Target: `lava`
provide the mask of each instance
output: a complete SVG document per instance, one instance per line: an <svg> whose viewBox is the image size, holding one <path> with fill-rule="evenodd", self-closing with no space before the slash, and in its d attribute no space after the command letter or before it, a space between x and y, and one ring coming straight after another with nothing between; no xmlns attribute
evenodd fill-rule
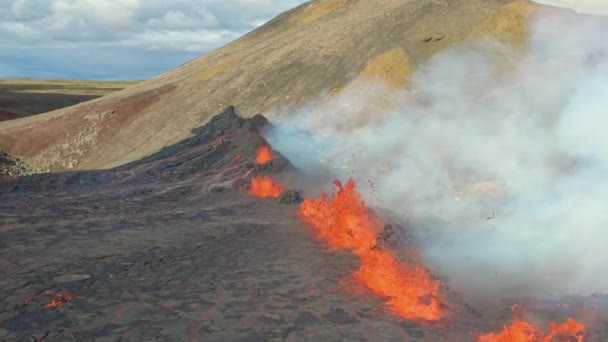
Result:
<svg viewBox="0 0 608 342"><path fill-rule="evenodd" d="M553 340L553 338L562 335L571 336L576 337L579 342L583 341L584 335L586 328L585 324L580 323L569 317L566 322L561 324L553 323L553 322L549 324L550 333L548 335L545 339L545 341L549 342Z"/></svg>
<svg viewBox="0 0 608 342"><path fill-rule="evenodd" d="M250 193L257 197L277 197L281 195L285 190L281 185L267 176L261 176L257 177L253 177L251 181L251 185L249 189ZM262 145L257 151L257 153L255 162L258 166L269 162L273 160L273 156L272 151L267 145Z"/></svg>
<svg viewBox="0 0 608 342"><path fill-rule="evenodd" d="M253 177L251 181L251 185L249 191L252 194L257 197L278 197L284 192L284 188L279 184L270 178L271 177L263 176L261 177Z"/></svg>
<svg viewBox="0 0 608 342"><path fill-rule="evenodd" d="M48 309L57 307L63 304L72 300L74 295L70 294L65 294L57 293L55 294L54 295L55 299L54 299L49 303L42 306L42 309Z"/></svg>
<svg viewBox="0 0 608 342"><path fill-rule="evenodd" d="M326 193L315 199L307 199L300 205L300 216L308 223L316 228L317 235L332 247L352 250L357 254L362 254L376 246L376 237L380 231L381 221L367 210L366 206L360 195L356 192L354 181L350 180L344 188L338 180L334 183L338 190L331 199Z"/></svg>
<svg viewBox="0 0 608 342"><path fill-rule="evenodd" d="M355 277L368 287L372 292L388 298L388 307L397 315L405 318L422 319L432 321L442 318L441 304L437 297L441 283L431 278L429 272L422 267L400 262L393 254L387 251L374 249L359 255L361 262L359 270L355 273Z"/></svg>
<svg viewBox="0 0 608 342"><path fill-rule="evenodd" d="M552 342L556 338L562 337L575 338L580 342L584 341L584 333L587 327L583 324L578 322L569 317L566 322L561 324L553 323L548 324L550 332L546 334L537 327L532 324L519 319L514 319L510 326L505 326L500 333L492 333L479 336L477 342Z"/></svg>
<svg viewBox="0 0 608 342"><path fill-rule="evenodd" d="M264 145L258 149L256 159L256 164L260 165L264 164L273 160L273 156L272 151L268 146Z"/></svg>
<svg viewBox="0 0 608 342"><path fill-rule="evenodd" d="M317 199L306 199L300 206L299 214L304 221L313 226L318 237L329 244L333 248L350 250L359 257L361 265L354 275L359 280L373 293L387 298L387 305L392 312L399 316L404 318L434 321L442 318L442 310L438 295L441 283L433 279L428 271L422 267L401 261L391 252L377 248L377 237L381 230L382 223L380 219L368 210L360 194L356 191L354 179L350 179L344 187L339 181L334 182L337 189L331 198L327 194L323 194Z"/></svg>

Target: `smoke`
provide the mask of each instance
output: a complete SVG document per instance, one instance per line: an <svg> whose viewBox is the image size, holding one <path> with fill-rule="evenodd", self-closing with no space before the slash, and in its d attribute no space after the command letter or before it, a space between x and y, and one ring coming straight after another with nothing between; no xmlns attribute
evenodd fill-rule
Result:
<svg viewBox="0 0 608 342"><path fill-rule="evenodd" d="M608 3L604 0L534 0L536 2L549 5L562 7L574 10L578 12L596 15L608 15Z"/></svg>
<svg viewBox="0 0 608 342"><path fill-rule="evenodd" d="M517 52L488 40L464 44L436 56L419 68L407 91L391 90L380 84L366 83L352 84L338 95L320 104L312 105L280 118L268 138L272 145L308 175L323 174L341 178L355 176L371 206L387 208L405 218L417 237L421 254L433 271L442 276L454 287L492 296L556 296L605 292L608 288L608 273L604 272L608 259L608 74L608 24L604 18L540 11L530 23L531 35L529 47L525 52Z"/></svg>

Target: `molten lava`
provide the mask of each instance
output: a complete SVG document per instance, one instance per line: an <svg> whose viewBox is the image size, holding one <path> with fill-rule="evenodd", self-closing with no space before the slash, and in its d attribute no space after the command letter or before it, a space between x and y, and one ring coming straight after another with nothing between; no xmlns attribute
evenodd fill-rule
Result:
<svg viewBox="0 0 608 342"><path fill-rule="evenodd" d="M531 324L520 320L514 320L509 326L505 326L500 333L492 333L484 335L478 337L478 342L524 342L541 341L542 332L538 328Z"/></svg>
<svg viewBox="0 0 608 342"><path fill-rule="evenodd" d="M251 181L251 186L249 190L250 193L257 197L278 197L284 192L284 188L279 184L266 176L261 177L253 177Z"/></svg>
<svg viewBox="0 0 608 342"><path fill-rule="evenodd" d="M560 335L576 337L579 342L583 340L586 329L585 324L580 323L569 317L566 322L561 324L553 323L553 322L549 324L550 333L548 335L545 339L545 341L549 342L553 340L553 338L560 336Z"/></svg>
<svg viewBox="0 0 608 342"><path fill-rule="evenodd" d="M441 304L437 298L441 283L431 278L429 272L422 267L399 262L392 253L382 250L371 250L360 255L361 265L359 270L355 273L355 277L368 287L372 292L388 298L388 307L396 314L404 318L432 320L437 320L442 317Z"/></svg>
<svg viewBox="0 0 608 342"><path fill-rule="evenodd" d="M443 316L438 296L441 283L433 279L426 269L412 264L400 262L394 254L377 248L377 237L380 231L381 220L370 212L356 189L354 180L350 179L344 187L339 181L335 182L337 190L331 198L327 194L323 194L317 199L306 199L301 205L299 213L303 220L313 226L318 237L326 242L333 248L349 249L360 258L361 266L354 276L366 286L369 290L378 295L387 297L387 305L394 313L402 317L412 319L438 320Z"/></svg>
<svg viewBox="0 0 608 342"><path fill-rule="evenodd" d="M573 318L569 318L564 324L550 323L549 326L550 331L547 335L538 328L530 323L518 319L514 319L510 326L505 326L500 333L492 333L484 335L478 337L478 342L552 342L556 338L562 337L575 338L580 342L584 340L584 335L586 328L584 324L576 322Z"/></svg>
<svg viewBox="0 0 608 342"><path fill-rule="evenodd" d="M330 200L328 194L322 194L318 199L307 199L300 205L300 216L308 223L316 228L316 232L321 239L326 241L332 247L352 250L357 254L361 254L376 246L376 237L380 231L381 221L368 211L365 204L355 189L355 182L351 180L343 187L339 181L334 182L338 190Z"/></svg>
<svg viewBox="0 0 608 342"><path fill-rule="evenodd" d="M54 299L49 303L42 306L42 309L48 309L57 307L63 304L72 300L73 299L73 295L69 294L65 294L57 293L55 294L54 295L55 299Z"/></svg>
<svg viewBox="0 0 608 342"><path fill-rule="evenodd" d="M272 151L268 146L264 145L259 148L257 152L256 160L256 164L261 165L273 160L273 156Z"/></svg>

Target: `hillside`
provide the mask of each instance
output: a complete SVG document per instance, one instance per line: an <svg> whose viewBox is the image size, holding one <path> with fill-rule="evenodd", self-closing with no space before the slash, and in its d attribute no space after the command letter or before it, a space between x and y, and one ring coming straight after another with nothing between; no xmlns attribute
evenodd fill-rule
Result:
<svg viewBox="0 0 608 342"><path fill-rule="evenodd" d="M392 87L405 87L415 67L435 53L451 45L481 34L491 35L499 40L519 45L526 43L526 18L537 6L528 1L490 0L465 0L451 1L429 0L315 0L280 15L263 26L226 46L156 78L99 99L41 115L0 123L0 148L11 155L24 159L36 168L54 170L108 168L139 159L189 136L192 129L206 123L210 117L228 105L234 105L244 113L263 113L271 118L276 109L297 106L317 98L322 94L335 92L359 77L383 78Z"/></svg>

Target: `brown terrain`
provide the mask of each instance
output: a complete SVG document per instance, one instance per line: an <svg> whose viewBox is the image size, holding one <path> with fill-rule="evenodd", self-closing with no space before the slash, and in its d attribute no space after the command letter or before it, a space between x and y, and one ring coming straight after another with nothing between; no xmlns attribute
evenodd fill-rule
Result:
<svg viewBox="0 0 608 342"><path fill-rule="evenodd" d="M2 79L0 82L0 121L10 120L18 118L47 112L58 109L67 107L94 99L113 92L121 90L128 86L136 84L138 82L60 80L9 79Z"/></svg>
<svg viewBox="0 0 608 342"><path fill-rule="evenodd" d="M301 218L302 197L317 195L285 190L275 197L258 198L252 195L254 178L268 176L289 188L290 181L304 176L275 150L269 162L259 164L257 152L268 143L262 137L279 109L295 107L337 92L359 78L380 78L395 88L405 87L416 66L447 46L482 34L525 49L527 17L540 7L527 1L489 0L350 0L316 0L284 13L241 39L168 73L117 92L67 108L0 123L0 183L0 341L476 341L480 334L499 331L511 321L513 304L530 315L544 329L549 321L562 323L570 316L587 324L585 341L608 341L607 296L599 295L551 300L520 299L502 300L497 306L480 307L445 283L438 291L445 316L441 320L407 319L388 311L382 296L372 294L353 279L353 273L363 262L353 253L329 248ZM387 214L370 254L409 249L417 243L408 237L411 228ZM577 330L558 336L574 342ZM429 296L419 296L420 306L428 305ZM431 275L432 282L444 283Z"/></svg>

